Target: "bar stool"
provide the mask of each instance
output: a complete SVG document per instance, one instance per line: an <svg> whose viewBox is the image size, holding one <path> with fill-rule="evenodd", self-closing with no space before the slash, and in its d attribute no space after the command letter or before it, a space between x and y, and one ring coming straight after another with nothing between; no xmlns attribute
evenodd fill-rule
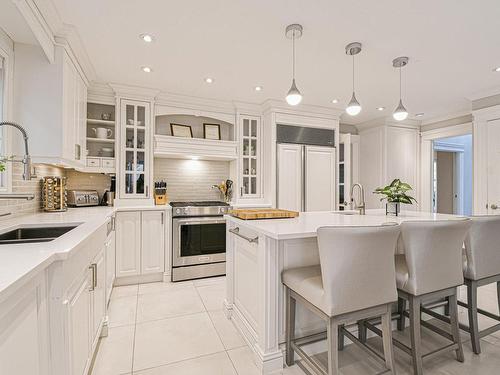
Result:
<svg viewBox="0 0 500 375"><path fill-rule="evenodd" d="M355 343L364 347L355 336L345 329L344 325L368 318L382 317L384 357L370 349L385 366L386 372L395 373L393 354L391 324L391 305L397 298L395 279L394 251L400 231L398 224L393 223L389 225L368 227L322 227L317 230L320 261L320 266L303 267L285 270L282 274L282 281L285 286L286 302L286 362L290 367L294 362L295 351L313 371L322 374L334 375L339 374L338 366L339 330ZM295 339L295 316L296 300L325 321L327 326L326 336L328 348L328 368L326 369L313 358L307 355L301 348L301 344L313 342L303 338ZM314 341L325 339L324 335L315 335Z"/></svg>
<svg viewBox="0 0 500 375"><path fill-rule="evenodd" d="M471 218L471 227L465 241L464 268L464 273L465 283L467 290L467 304L459 301L459 305L468 308L468 314L469 326L460 325L461 328L470 333L471 337L472 347L475 354L481 354L480 342L480 338L500 330L500 323L482 331L479 331L478 324L478 313L500 322L500 316L484 310L477 307L477 293L478 287L493 283L497 283L497 298L500 311L500 216L476 216Z"/></svg>
<svg viewBox="0 0 500 375"><path fill-rule="evenodd" d="M463 283L462 264L462 246L470 225L470 220L466 219L444 221L411 221L401 223L401 232L405 255L396 255L395 259L396 267L396 279L398 290L398 310L399 315L398 330L404 329L405 323L405 315L409 316L411 333L411 348L396 340L394 345L411 355L415 375L423 374L422 359L436 356L446 351L455 350L458 361L464 362L462 345L459 333L457 298L457 287ZM423 304L445 298L449 299L450 327L451 333L437 327L426 321L421 321L421 310L427 312ZM423 354L421 346L421 325L449 339L452 343L429 353ZM409 301L409 312L405 311L405 301Z"/></svg>

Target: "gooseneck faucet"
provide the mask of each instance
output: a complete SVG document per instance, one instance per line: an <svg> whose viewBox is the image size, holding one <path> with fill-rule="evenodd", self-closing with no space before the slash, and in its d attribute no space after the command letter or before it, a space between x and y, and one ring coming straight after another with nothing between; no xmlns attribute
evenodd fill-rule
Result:
<svg viewBox="0 0 500 375"><path fill-rule="evenodd" d="M359 214L361 215L365 215L365 203L364 190L363 186L359 183L352 184L350 196L351 194L351 205L352 209L359 210ZM359 194L360 202L358 205L354 197L354 193L355 187L359 187Z"/></svg>
<svg viewBox="0 0 500 375"><path fill-rule="evenodd" d="M22 163L24 168L23 173L23 180L29 180L32 178L31 169L31 158L29 154L28 143L28 136L26 130L20 125L16 123L7 121L0 121L0 127L5 125L13 127L19 130L22 134L24 141L25 152L24 156L22 160L15 160L5 159L4 161L18 162Z"/></svg>

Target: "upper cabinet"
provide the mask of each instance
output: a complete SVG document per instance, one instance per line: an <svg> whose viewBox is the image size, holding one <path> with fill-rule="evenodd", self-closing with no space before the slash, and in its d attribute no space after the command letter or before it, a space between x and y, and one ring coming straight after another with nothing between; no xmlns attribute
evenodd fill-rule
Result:
<svg viewBox="0 0 500 375"><path fill-rule="evenodd" d="M379 126L373 126L359 131L360 141L360 170L361 182L364 186L367 208L380 208L384 205L380 201L380 197L371 193L378 187L388 185L392 180L397 178L409 184L416 190L418 186L419 148L419 132L418 127L411 124L398 124L390 122ZM408 210L416 209L416 205L408 205L404 208ZM419 202L418 190L412 194Z"/></svg>
<svg viewBox="0 0 500 375"><path fill-rule="evenodd" d="M115 105L100 103L89 102L87 105L86 135L87 153L87 167L84 169L89 172L115 173L115 149L116 137L115 114Z"/></svg>
<svg viewBox="0 0 500 375"><path fill-rule="evenodd" d="M261 167L262 161L261 122L260 116L238 115L239 135L239 150L238 167L239 199L252 198L260 198L262 193Z"/></svg>
<svg viewBox="0 0 500 375"><path fill-rule="evenodd" d="M151 195L150 188L150 155L151 151L150 132L151 125L150 116L150 103L148 102L120 99L120 163L119 167L120 179L120 199L132 198L139 199L149 199Z"/></svg>
<svg viewBox="0 0 500 375"><path fill-rule="evenodd" d="M53 163L82 169L86 163L86 147L87 85L75 62L63 47L56 47L55 63L51 64L44 58L37 46L21 45L16 50L15 73L15 83L16 101L15 120L28 130L30 153L35 163Z"/></svg>

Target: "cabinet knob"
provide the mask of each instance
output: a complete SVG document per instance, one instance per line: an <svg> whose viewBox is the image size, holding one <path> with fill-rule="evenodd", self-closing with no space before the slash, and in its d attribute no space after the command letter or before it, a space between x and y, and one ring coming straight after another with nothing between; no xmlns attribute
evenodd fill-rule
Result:
<svg viewBox="0 0 500 375"><path fill-rule="evenodd" d="M493 211L494 210L498 209L498 205L496 204L491 204L490 207Z"/></svg>

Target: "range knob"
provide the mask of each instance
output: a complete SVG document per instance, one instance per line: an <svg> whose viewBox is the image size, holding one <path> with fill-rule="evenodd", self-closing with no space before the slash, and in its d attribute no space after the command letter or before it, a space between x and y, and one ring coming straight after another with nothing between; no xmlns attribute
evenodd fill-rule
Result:
<svg viewBox="0 0 500 375"><path fill-rule="evenodd" d="M186 206L183 210L184 214L187 215L189 211L189 210Z"/></svg>
<svg viewBox="0 0 500 375"><path fill-rule="evenodd" d="M181 213L181 209L180 208L176 208L175 212L176 214L180 214Z"/></svg>
<svg viewBox="0 0 500 375"><path fill-rule="evenodd" d="M225 207L220 207L219 211L221 212L219 213L226 213L227 212L227 208Z"/></svg>

